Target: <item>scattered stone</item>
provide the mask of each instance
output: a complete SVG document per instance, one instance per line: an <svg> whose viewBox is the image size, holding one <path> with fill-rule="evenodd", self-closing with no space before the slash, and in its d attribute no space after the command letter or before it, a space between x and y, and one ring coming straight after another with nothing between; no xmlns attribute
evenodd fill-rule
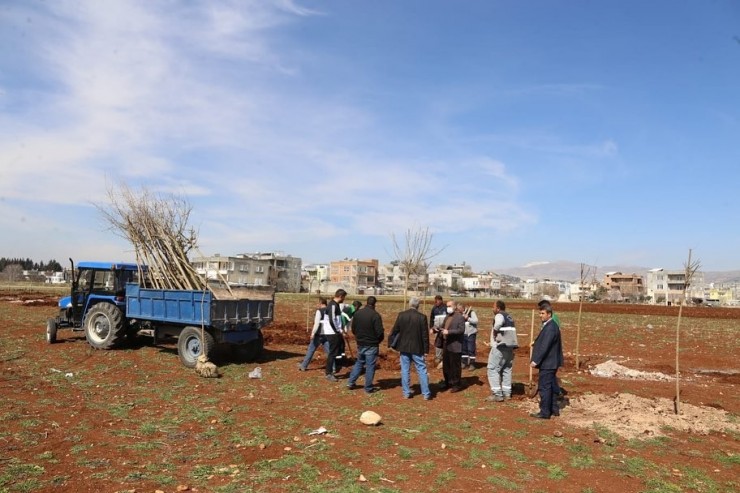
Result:
<svg viewBox="0 0 740 493"><path fill-rule="evenodd" d="M284 451L290 451L293 449L290 447L286 446L285 448L284 446Z"/></svg>
<svg viewBox="0 0 740 493"><path fill-rule="evenodd" d="M553 432L553 436L558 438L563 437L563 432L558 430L557 430Z"/></svg>
<svg viewBox="0 0 740 493"><path fill-rule="evenodd" d="M189 491L190 489L191 488L187 485L179 485L176 487L176 491L180 492L185 491Z"/></svg>
<svg viewBox="0 0 740 493"><path fill-rule="evenodd" d="M300 437L296 436L294 436L293 439L294 442L299 442L301 440Z"/></svg>
<svg viewBox="0 0 740 493"><path fill-rule="evenodd" d="M373 426L378 425L381 421L381 416L373 411L366 411L361 414L360 419L361 422L366 425Z"/></svg>
<svg viewBox="0 0 740 493"><path fill-rule="evenodd" d="M258 447L262 450L264 450L266 447L267 446L263 443L260 443Z"/></svg>
<svg viewBox="0 0 740 493"><path fill-rule="evenodd" d="M360 474L359 478L357 479L361 482L367 482L367 480L363 474Z"/></svg>
<svg viewBox="0 0 740 493"><path fill-rule="evenodd" d="M442 449L446 449L446 444L444 443L442 443L441 446Z"/></svg>

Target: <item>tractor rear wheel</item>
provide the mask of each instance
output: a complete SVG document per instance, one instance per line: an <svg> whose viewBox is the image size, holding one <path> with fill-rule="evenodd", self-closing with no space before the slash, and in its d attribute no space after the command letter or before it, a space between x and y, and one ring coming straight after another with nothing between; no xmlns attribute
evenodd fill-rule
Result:
<svg viewBox="0 0 740 493"><path fill-rule="evenodd" d="M96 349L110 349L116 346L125 335L125 328L123 320L123 315L120 309L111 303L101 302L92 307L88 312L86 316L83 324L87 341L90 345Z"/></svg>
<svg viewBox="0 0 740 493"><path fill-rule="evenodd" d="M205 337L201 338L201 329L189 326L183 329L178 337L178 355L181 362L186 368L195 368L198 356L203 352L209 360L216 341L208 331L203 331Z"/></svg>

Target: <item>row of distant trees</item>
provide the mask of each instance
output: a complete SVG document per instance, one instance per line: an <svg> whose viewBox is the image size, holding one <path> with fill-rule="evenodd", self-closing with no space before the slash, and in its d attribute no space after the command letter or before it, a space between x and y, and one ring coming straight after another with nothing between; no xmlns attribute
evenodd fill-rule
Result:
<svg viewBox="0 0 740 493"><path fill-rule="evenodd" d="M63 269L60 263L53 259L45 263L43 262L36 262L29 258L24 259L20 258L10 258L0 257L0 271L3 271L8 265L15 264L20 265L21 269L27 271L31 270L42 271L56 271L54 272L62 271Z"/></svg>
<svg viewBox="0 0 740 493"><path fill-rule="evenodd" d="M36 271L40 274L32 278L28 278L28 280L37 281L42 281L45 279L44 272L56 272L64 270L60 263L53 259L47 262L36 262L29 258L10 258L0 257L0 279L4 281L13 282L20 281L27 278L23 275L23 271Z"/></svg>

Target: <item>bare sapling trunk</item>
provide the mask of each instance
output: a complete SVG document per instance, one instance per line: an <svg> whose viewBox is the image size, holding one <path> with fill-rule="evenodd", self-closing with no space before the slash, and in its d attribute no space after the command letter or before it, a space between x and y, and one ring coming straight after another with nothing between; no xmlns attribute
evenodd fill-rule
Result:
<svg viewBox="0 0 740 493"><path fill-rule="evenodd" d="M692 250L689 248L688 260L684 267L685 280L682 292L681 302L679 308L676 330L675 349L675 379L676 385L674 403L674 410L675 414L680 414L680 369L679 365L680 361L680 330L682 315L682 310L687 298L687 292L695 273L700 267L700 261L692 261Z"/></svg>
<svg viewBox="0 0 740 493"><path fill-rule="evenodd" d="M580 369L580 346L581 324L583 301L583 288L585 281L585 279L588 275L591 268L586 269L586 264L582 263L580 265L580 278L579 301L579 308L577 324L576 344L575 351L575 367L577 371Z"/></svg>

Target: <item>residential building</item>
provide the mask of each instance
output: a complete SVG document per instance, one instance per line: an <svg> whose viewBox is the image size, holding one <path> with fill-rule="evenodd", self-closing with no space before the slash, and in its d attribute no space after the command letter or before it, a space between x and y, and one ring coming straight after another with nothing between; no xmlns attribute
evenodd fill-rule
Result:
<svg viewBox="0 0 740 493"><path fill-rule="evenodd" d="M192 263L197 273L209 280L223 281L231 285L246 286L272 286L279 292L299 292L301 287L301 259L293 256L278 252L262 253L252 253L240 254L229 257L223 257L219 254L209 257L203 257L195 258Z"/></svg>
<svg viewBox="0 0 740 493"><path fill-rule="evenodd" d="M645 284L642 276L637 274L624 274L620 272L609 272L605 274L603 282L607 292L617 292L620 298L624 298L636 300L642 298L645 294Z"/></svg>
<svg viewBox="0 0 740 493"><path fill-rule="evenodd" d="M379 265L378 282L384 294L391 294L403 291L405 283L405 275L397 260L387 264Z"/></svg>
<svg viewBox="0 0 740 493"><path fill-rule="evenodd" d="M329 264L311 264L303 267L301 273L302 291L307 291L318 292L325 291L329 283Z"/></svg>
<svg viewBox="0 0 740 493"><path fill-rule="evenodd" d="M374 291L378 283L378 259L373 259L363 260L346 258L339 261L331 261L329 269L329 280L331 289L337 289L341 288L351 294L364 294L367 290Z"/></svg>
<svg viewBox="0 0 740 493"><path fill-rule="evenodd" d="M646 294L651 300L652 304L679 304L683 299L686 275L684 270L674 270L670 271L662 268L656 268L648 270L646 278ZM691 284L701 297L703 293L703 273L697 271L694 273ZM693 291L686 294L689 299L695 295Z"/></svg>

